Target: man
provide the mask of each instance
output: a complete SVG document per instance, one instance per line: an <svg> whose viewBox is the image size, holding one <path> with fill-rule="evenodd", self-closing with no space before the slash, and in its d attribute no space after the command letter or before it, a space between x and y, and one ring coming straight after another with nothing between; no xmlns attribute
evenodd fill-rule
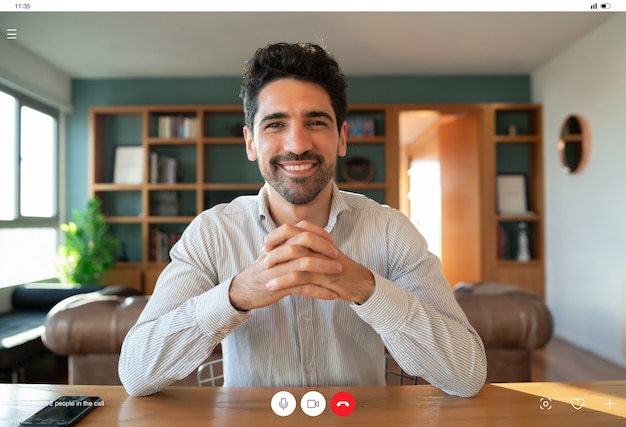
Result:
<svg viewBox="0 0 626 427"><path fill-rule="evenodd" d="M119 364L119 376L130 395L150 395L195 371L221 341L226 386L313 386L385 385L384 347L408 374L419 376L450 394L469 397L477 393L486 378L486 360L482 342L464 315L440 270L439 260L428 252L425 240L403 214L358 195L339 191L333 180L337 157L347 154L346 81L336 61L320 46L304 44L274 44L258 50L247 64L241 91L246 118L244 136L248 160L257 161L266 183L257 196L244 196L206 211L194 220L171 251L172 262L163 270L149 303L124 341Z"/></svg>

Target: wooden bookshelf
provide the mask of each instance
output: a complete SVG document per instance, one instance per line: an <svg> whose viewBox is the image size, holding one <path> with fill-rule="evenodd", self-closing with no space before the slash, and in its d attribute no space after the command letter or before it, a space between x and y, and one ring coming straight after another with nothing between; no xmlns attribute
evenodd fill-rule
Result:
<svg viewBox="0 0 626 427"><path fill-rule="evenodd" d="M133 286L147 294L151 293L161 270L167 265L167 261L153 255L164 251L155 249L155 243L150 237L158 227L160 233L179 235L196 215L218 203L228 202L238 195L257 193L263 184L256 162L249 162L246 157L242 131L244 120L242 107L237 105L175 105L171 106L119 106L93 107L90 114L89 194L101 199L104 212L112 232L123 243L127 259L118 261L113 269L107 273L107 284L125 284ZM338 159L337 183L343 189L362 193L382 203L398 206L397 170L395 164L397 158L396 145L390 141L395 129L390 117L390 108L385 105L352 105L348 117L365 118L373 124L368 132L349 135L347 157ZM122 146L143 146L143 181L136 184L119 184L114 182L115 148ZM339 172L344 161L356 155L370 159L376 170L371 182L347 182ZM169 174L166 183L154 169L158 163L153 159L174 158L175 178ZM159 198L165 198L164 207L159 207ZM169 197L175 194L176 202L170 203Z"/></svg>
<svg viewBox="0 0 626 427"><path fill-rule="evenodd" d="M491 104L486 107L484 144L482 148L483 210L483 251L482 262L483 280L516 284L529 289L544 298L545 267L544 232L544 198L542 116L542 109L540 105L530 104ZM526 181L527 213L513 214L498 213L497 205L496 176L507 174L523 175ZM530 257L529 261L517 261L519 223L525 223L528 230ZM506 247L502 246L502 237L505 241Z"/></svg>

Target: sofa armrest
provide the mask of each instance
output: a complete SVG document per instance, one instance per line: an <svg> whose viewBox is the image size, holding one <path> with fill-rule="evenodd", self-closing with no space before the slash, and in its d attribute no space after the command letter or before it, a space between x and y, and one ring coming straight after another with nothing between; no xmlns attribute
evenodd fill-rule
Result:
<svg viewBox="0 0 626 427"><path fill-rule="evenodd" d="M466 314L471 325L476 329L486 348L515 349L521 349L532 350L544 346L552 336L553 330L553 319L548 308L540 298L526 290L515 286L495 284L480 284L473 290L464 290L455 292L456 299Z"/></svg>
<svg viewBox="0 0 626 427"><path fill-rule="evenodd" d="M65 299L52 308L46 318L43 340L45 345L53 352L61 355L99 353L119 353L124 339L129 329L135 324L149 297L145 296L133 296L127 297L116 295L106 295L97 292L86 294L78 295Z"/></svg>

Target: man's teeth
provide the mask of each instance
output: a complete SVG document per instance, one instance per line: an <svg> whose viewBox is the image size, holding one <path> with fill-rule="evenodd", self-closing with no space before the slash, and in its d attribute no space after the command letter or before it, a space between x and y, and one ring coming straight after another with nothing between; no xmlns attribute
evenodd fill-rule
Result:
<svg viewBox="0 0 626 427"><path fill-rule="evenodd" d="M309 169L313 167L313 164L303 164L299 165L284 165L284 168L288 171L304 171Z"/></svg>

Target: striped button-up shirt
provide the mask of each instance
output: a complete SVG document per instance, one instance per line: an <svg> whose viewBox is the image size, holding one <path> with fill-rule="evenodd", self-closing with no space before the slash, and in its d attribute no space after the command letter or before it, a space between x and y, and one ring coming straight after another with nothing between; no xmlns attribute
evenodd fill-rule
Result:
<svg viewBox="0 0 626 427"><path fill-rule="evenodd" d="M206 211L193 220L171 251L171 262L160 275L153 293L140 317L125 339L120 357L119 372L123 384L131 395L153 394L175 381L189 375L209 356L218 343L222 342L224 386L341 386L385 384L384 347L408 374L421 377L450 394L470 397L478 392L486 377L486 359L482 342L462 311L442 274L438 258L428 252L425 240L405 215L394 209L380 205L364 196L341 191L334 185L328 225L324 228L331 234L338 249L373 273L376 290L362 306L339 300L320 300L296 295L288 296L269 306L244 312L235 309L229 301L229 287L233 277L253 263L261 255L265 236L276 228L269 213L267 190L264 186L257 196L244 196Z"/></svg>

